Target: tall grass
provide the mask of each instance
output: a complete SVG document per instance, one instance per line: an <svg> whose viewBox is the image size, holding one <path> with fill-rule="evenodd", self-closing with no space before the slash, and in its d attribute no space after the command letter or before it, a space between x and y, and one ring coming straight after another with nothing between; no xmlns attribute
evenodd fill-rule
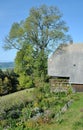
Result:
<svg viewBox="0 0 83 130"><path fill-rule="evenodd" d="M15 93L0 97L0 114L1 114L5 111L7 111L13 108L13 107L17 107L15 106L20 107L22 105L24 105L29 102L30 102L34 99L33 94L33 89L28 90L30 89L25 89L27 90L18 91L20 92L15 92Z"/></svg>

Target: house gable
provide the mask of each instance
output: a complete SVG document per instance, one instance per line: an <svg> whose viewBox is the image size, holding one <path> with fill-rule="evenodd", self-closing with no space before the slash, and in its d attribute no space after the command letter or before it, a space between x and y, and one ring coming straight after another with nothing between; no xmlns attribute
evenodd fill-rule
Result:
<svg viewBox="0 0 83 130"><path fill-rule="evenodd" d="M70 44L61 48L63 49L61 50L55 51L55 52L48 60L48 75L52 76L61 77L69 77L69 83L74 84L83 84L83 77L82 79L83 71L83 44Z"/></svg>

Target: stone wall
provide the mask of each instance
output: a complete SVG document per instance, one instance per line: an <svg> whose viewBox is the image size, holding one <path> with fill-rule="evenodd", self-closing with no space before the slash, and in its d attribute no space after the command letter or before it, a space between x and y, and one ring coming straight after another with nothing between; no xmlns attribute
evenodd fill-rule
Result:
<svg viewBox="0 0 83 130"><path fill-rule="evenodd" d="M54 77L50 79L51 92L65 91L67 91L67 89L69 85L69 79L67 78L58 78Z"/></svg>

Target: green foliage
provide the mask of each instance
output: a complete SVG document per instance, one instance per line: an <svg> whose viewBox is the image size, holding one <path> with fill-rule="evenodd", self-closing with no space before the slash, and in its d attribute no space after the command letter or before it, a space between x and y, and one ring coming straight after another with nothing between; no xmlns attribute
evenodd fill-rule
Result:
<svg viewBox="0 0 83 130"><path fill-rule="evenodd" d="M8 128L8 130L13 130L11 129L20 130L18 129L27 130L36 130L43 129L41 130L47 129L47 124L50 126L49 129L50 130L51 125L53 130L54 128L58 129L61 125L62 126L60 130L64 130L63 127L64 123L65 125L68 120L70 121L68 122L73 121L72 130L74 129L78 130L78 128L82 128L82 116L81 114L83 110L81 109L79 109L78 111L78 106L77 103L79 103L79 108L82 108L82 103L80 105L80 101L82 102L82 94L79 98L79 100L76 100L70 108L66 113L61 113L61 108L72 98L73 100L73 96L76 94L69 94L61 93L61 98L59 98L59 95L55 93L50 93L50 88L49 84L45 83L44 84L43 88L42 86L37 88L24 90L6 96L0 97L0 103L1 105L0 112L5 112L3 120L0 123L0 124L3 129ZM72 120L74 118L76 113L74 110L76 109L79 114L80 111L80 114L77 119L78 119L77 121L71 120L70 119L72 116ZM79 126L76 125L76 128L75 125L75 124L79 124ZM68 111L69 111L70 114L68 116ZM66 114L67 116L65 117L64 115ZM44 126L46 128L43 128L43 124ZM55 127L52 126L55 125ZM74 113L71 112L73 111ZM0 117L1 119L1 114ZM76 123L79 122L81 123ZM65 126L64 128L66 128ZM68 127L68 124L67 125Z"/></svg>
<svg viewBox="0 0 83 130"><path fill-rule="evenodd" d="M43 49L47 48L47 46L51 45L51 47L54 43L58 43L58 41L62 42L66 40L66 41L69 40L68 35L66 34L68 30L68 28L65 23L62 19L62 15L57 7L51 6L49 6L43 5L37 8L33 7L30 11L30 15L23 21L22 21L19 23L14 23L11 28L9 35L6 39L6 43L4 47L7 49L16 48L22 48L23 42L27 41L26 40L33 44L37 48Z"/></svg>
<svg viewBox="0 0 83 130"><path fill-rule="evenodd" d="M73 130L82 130L83 128L83 119L82 118L78 121L74 122L73 126Z"/></svg>
<svg viewBox="0 0 83 130"><path fill-rule="evenodd" d="M67 99L67 94L63 93L64 94L60 93L60 97L59 98L59 94L51 93L50 91L50 87L48 83L49 76L48 78L47 73L47 61L50 50L54 49L56 49L52 47L56 47L58 43L63 43L65 40L66 42L71 39L70 38L67 33L68 29L68 28L65 23L62 19L62 16L60 12L57 7L48 7L45 5L43 5L37 8L32 8L29 15L25 20L20 22L21 23L14 23L11 28L9 35L6 39L6 43L4 47L7 49L13 49L11 48L18 49L18 51L15 60L15 72L20 76L18 77L19 83L19 87L18 89L30 88L36 86L36 88L22 91L20 92L15 93L11 95L3 96L5 97L0 97L0 105L1 103L0 113L1 119L4 115L3 121L5 118L9 124L8 126L6 124L6 128L9 127L9 130L13 129L17 130L21 129L22 130L38 130L40 125L47 123L47 124L51 123L52 119L54 119L56 115L70 98L70 91ZM6 77L4 83L10 86L10 79L13 77L9 78L9 73L6 73ZM2 82L1 80L1 84L2 86ZM32 92L28 91L32 90ZM63 99L66 98L66 100Z"/></svg>
<svg viewBox="0 0 83 130"><path fill-rule="evenodd" d="M14 115L14 112L16 112L17 116L19 113L18 109L21 109L29 103L32 102L33 98L33 89L29 90L25 90L11 94L1 97L0 98L0 118L7 118L7 115L11 115L10 116ZM17 113L16 111L17 109Z"/></svg>
<svg viewBox="0 0 83 130"><path fill-rule="evenodd" d="M7 113L7 118L16 119L20 117L20 113L21 114L19 109L15 110L12 110Z"/></svg>
<svg viewBox="0 0 83 130"><path fill-rule="evenodd" d="M4 70L6 71L1 71L0 74L0 95L3 95L14 92L16 91L19 83L17 79L18 75L12 70Z"/></svg>
<svg viewBox="0 0 83 130"><path fill-rule="evenodd" d="M47 79L47 61L46 63L47 59L47 55L42 53L43 52L41 52L37 54L31 45L28 45L26 46L18 52L15 60L15 72L19 74L19 78L18 78L20 86L21 89L26 88L34 87L34 83L36 87L37 85L37 87L41 85L39 84L42 84L43 81L44 83Z"/></svg>
<svg viewBox="0 0 83 130"><path fill-rule="evenodd" d="M43 51L45 50L41 50L37 55L35 61L33 74L34 76L34 82L36 87L38 87L39 86L40 88L40 82L43 86L43 81L44 83L47 79L47 57L48 57L46 53L46 52Z"/></svg>
<svg viewBox="0 0 83 130"><path fill-rule="evenodd" d="M18 89L22 89L29 88L33 87L33 82L30 76L25 75L21 73L21 74L18 79L19 80L19 84L20 84Z"/></svg>
<svg viewBox="0 0 83 130"><path fill-rule="evenodd" d="M34 62L34 51L31 45L26 45L28 46L22 47L24 48L20 50L17 54L15 61L15 71L18 75L19 73L19 78L18 78L20 86L21 89L25 88L29 88L34 86L33 80L33 76Z"/></svg>
<svg viewBox="0 0 83 130"><path fill-rule="evenodd" d="M62 16L58 8L56 7L43 5L41 6L36 8L34 7L30 10L30 14L29 15L25 20L20 22L21 23L14 23L11 28L8 37L6 37L5 42L4 48L7 49L11 49L13 48L18 49L17 55L15 61L15 71L18 75L19 73L19 78L20 88L27 88L35 86L40 86L40 82L46 82L47 78L47 61L49 53L49 52L54 50L59 43L62 43L67 42L71 39L69 35L67 34L68 30L68 28L65 23L62 19Z"/></svg>
<svg viewBox="0 0 83 130"><path fill-rule="evenodd" d="M11 80L7 78L9 77L5 77L3 81L3 84L2 89L3 89L2 93L6 94L11 91L12 87L11 88L12 84L11 86Z"/></svg>

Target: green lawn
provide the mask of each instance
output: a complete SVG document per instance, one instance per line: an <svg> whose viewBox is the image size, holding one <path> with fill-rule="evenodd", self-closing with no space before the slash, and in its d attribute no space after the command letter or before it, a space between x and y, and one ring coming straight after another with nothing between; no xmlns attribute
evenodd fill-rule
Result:
<svg viewBox="0 0 83 130"><path fill-rule="evenodd" d="M55 121L54 120L52 124L48 124L41 127L40 130L83 130L83 93L76 93L76 97L74 98L76 98L74 102L73 102L71 106L68 110L69 111L67 111L62 115L61 115L60 119L61 117L61 122L59 123Z"/></svg>

